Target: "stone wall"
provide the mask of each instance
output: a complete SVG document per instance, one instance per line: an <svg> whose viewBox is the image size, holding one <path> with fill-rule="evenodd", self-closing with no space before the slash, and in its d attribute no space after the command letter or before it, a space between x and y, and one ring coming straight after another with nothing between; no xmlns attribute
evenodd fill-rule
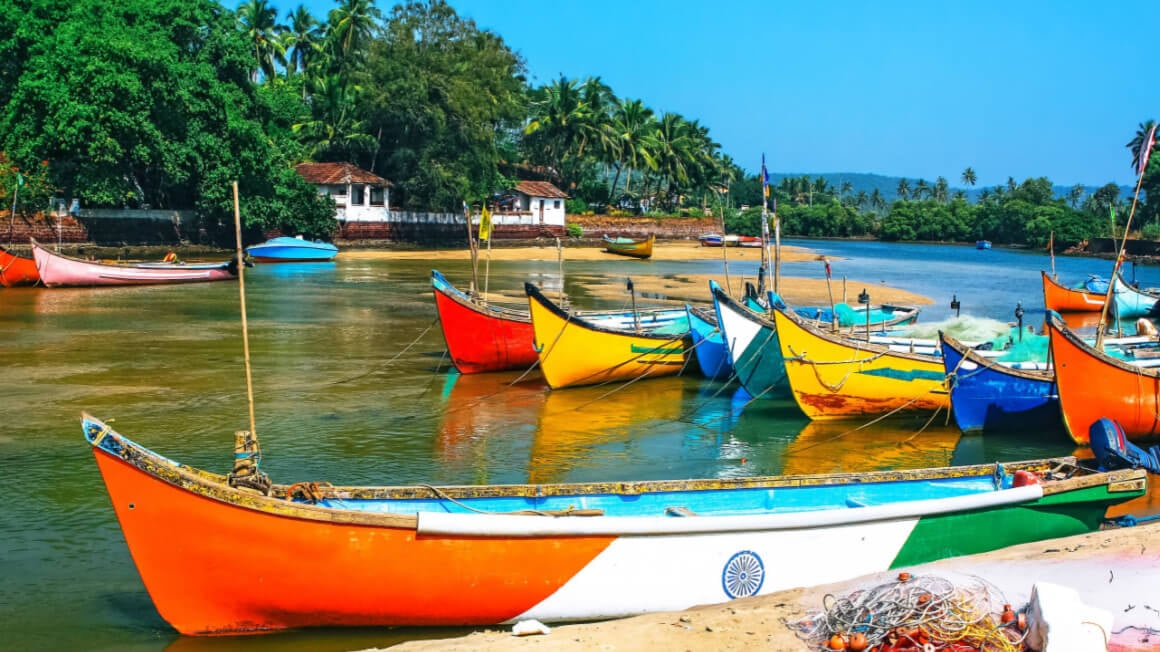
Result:
<svg viewBox="0 0 1160 652"><path fill-rule="evenodd" d="M655 234L658 239L697 239L702 234L720 231L720 221L715 218L683 218L617 217L598 215L589 216L579 215L569 215L566 223L579 225L582 229L584 238L599 238L603 235L631 237L646 237L650 234Z"/></svg>

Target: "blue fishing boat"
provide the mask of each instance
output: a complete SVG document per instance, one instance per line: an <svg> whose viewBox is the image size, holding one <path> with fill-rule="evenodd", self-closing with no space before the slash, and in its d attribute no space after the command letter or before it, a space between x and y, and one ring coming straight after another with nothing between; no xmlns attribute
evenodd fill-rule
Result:
<svg viewBox="0 0 1160 652"><path fill-rule="evenodd" d="M958 426L964 432L1016 430L1061 430L1063 426L1054 371L1043 362L1005 362L998 358L990 358L940 331L939 338L950 394L953 415Z"/></svg>
<svg viewBox="0 0 1160 652"><path fill-rule="evenodd" d="M785 367L775 327L772 322L746 304L738 301L732 297L716 281L709 281L718 323L734 373L742 387L754 398L789 397L789 387L785 380Z"/></svg>
<svg viewBox="0 0 1160 652"><path fill-rule="evenodd" d="M718 324L716 313L705 309L686 305L686 309L689 322L694 354L702 372L707 378L728 379L733 371L727 347Z"/></svg>
<svg viewBox="0 0 1160 652"><path fill-rule="evenodd" d="M1159 297L1155 295L1141 290L1125 281L1121 274L1117 273L1115 287L1113 294L1114 301L1112 307L1115 317L1119 319L1134 319L1142 317L1155 316L1160 313ZM1082 289L1088 292L1106 296L1108 290L1108 281L1096 275L1090 275L1083 283Z"/></svg>
<svg viewBox="0 0 1160 652"><path fill-rule="evenodd" d="M257 262L295 262L328 261L333 259L338 253L338 248L333 244L317 240L309 241L299 237L280 236L247 248L246 253Z"/></svg>
<svg viewBox="0 0 1160 652"><path fill-rule="evenodd" d="M992 243L988 240L977 240L976 243L976 248L980 250L988 250L992 248Z"/></svg>

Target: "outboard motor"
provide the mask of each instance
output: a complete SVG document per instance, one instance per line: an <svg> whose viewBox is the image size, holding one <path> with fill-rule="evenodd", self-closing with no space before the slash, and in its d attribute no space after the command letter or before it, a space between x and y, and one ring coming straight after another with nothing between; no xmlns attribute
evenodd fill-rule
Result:
<svg viewBox="0 0 1160 652"><path fill-rule="evenodd" d="M1146 451L1128 441L1120 424L1108 418L1101 418L1089 427L1089 440L1095 459L1102 470L1113 470L1127 468L1143 468L1151 473L1160 474L1160 446L1153 446Z"/></svg>

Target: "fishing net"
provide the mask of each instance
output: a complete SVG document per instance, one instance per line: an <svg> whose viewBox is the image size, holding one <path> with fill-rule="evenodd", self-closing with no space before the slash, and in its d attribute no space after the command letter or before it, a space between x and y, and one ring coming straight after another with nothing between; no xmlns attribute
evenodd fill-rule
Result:
<svg viewBox="0 0 1160 652"><path fill-rule="evenodd" d="M999 590L980 578L970 577L958 584L942 577L901 573L895 580L842 596L826 595L823 601L823 610L785 624L814 650L888 651L913 649L926 650L976 650L992 652L1016 652L1022 649L1024 634L1019 625L1021 620L1010 607Z"/></svg>

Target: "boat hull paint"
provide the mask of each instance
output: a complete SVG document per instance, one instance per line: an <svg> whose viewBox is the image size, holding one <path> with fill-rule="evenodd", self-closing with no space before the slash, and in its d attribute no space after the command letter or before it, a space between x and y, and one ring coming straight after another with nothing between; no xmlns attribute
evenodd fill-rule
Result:
<svg viewBox="0 0 1160 652"><path fill-rule="evenodd" d="M772 323L732 298L716 282L711 282L710 287L717 316L734 371L738 381L750 396L758 398L789 397L789 385L786 379L784 363L776 330Z"/></svg>
<svg viewBox="0 0 1160 652"><path fill-rule="evenodd" d="M950 408L949 394L944 386L945 372L940 358L895 351L885 346L831 335L809 326L778 308L773 315L789 384L795 400L804 413L811 419L832 419L885 414L889 412L926 412Z"/></svg>
<svg viewBox="0 0 1160 652"><path fill-rule="evenodd" d="M40 281L40 276L34 260L16 255L0 247L0 286L7 287L13 287L34 285Z"/></svg>
<svg viewBox="0 0 1160 652"><path fill-rule="evenodd" d="M450 285L442 275L433 270L432 275L433 290L440 323L451 360L460 373L469 374L514 369L528 369L538 363L538 357L533 344L534 334L530 316L513 311L475 304L469 297Z"/></svg>
<svg viewBox="0 0 1160 652"><path fill-rule="evenodd" d="M819 489L857 496L876 486L909 498L883 504L753 516L565 517L445 512L449 503L388 513L362 513L354 503L389 499L360 497L389 489L337 487L319 505L284 500L285 486L269 497L229 487L224 477L177 464L135 444L86 415L83 425L135 564L160 615L182 634L216 634L321 626L490 625L532 618L548 621L594 619L677 609L847 579L876 571L1094 529L1108 505L1136 498L1147 489L1143 471L1123 471L1062 481L1068 489L1036 485L996 490L990 466L826 476L670 482L674 484L707 483L760 493ZM681 502L681 493L641 485L610 495L619 503L658 499ZM587 486L543 485L537 493L582 502ZM443 488L452 491L476 490L481 498L536 488L518 486ZM915 499L931 483L955 491L944 499ZM991 531L996 522L1005 526L987 536L963 536L962 532ZM1044 460L1029 468L1048 469L1060 461ZM439 502L425 493L415 500L419 503ZM755 519L778 527L744 526ZM622 532L617 523L637 524ZM535 533L560 528L565 534Z"/></svg>
<svg viewBox="0 0 1160 652"><path fill-rule="evenodd" d="M72 258L51 252L33 242L32 246L37 268L43 284L48 287L83 287L173 284L235 280L239 277L233 270L233 261L205 264L143 264L139 265L103 263Z"/></svg>
<svg viewBox="0 0 1160 652"><path fill-rule="evenodd" d="M551 389L678 374L685 368L687 328L676 334L664 334L642 330L638 332L611 328L561 309L545 297L535 285L529 283L524 285L528 298L534 333L534 342L543 374Z"/></svg>
<svg viewBox="0 0 1160 652"><path fill-rule="evenodd" d="M722 334L716 323L711 322L696 309L687 305L686 308L690 326L690 333L692 344L692 350L695 355L699 368L706 377L716 379L726 379L732 376L733 370L728 351Z"/></svg>
<svg viewBox="0 0 1160 652"><path fill-rule="evenodd" d="M1061 319L1049 313L1047 322L1051 356L1054 364L1062 416L1067 432L1078 445L1089 445L1089 427L1100 418L1107 417L1119 423L1127 437L1134 440L1153 439L1160 436L1160 369L1133 366L1106 354L1089 345L1064 325Z"/></svg>
<svg viewBox="0 0 1160 652"><path fill-rule="evenodd" d="M1053 371L1018 370L1002 366L975 354L960 342L940 333L942 357L949 385L953 417L962 432L976 432L1026 430L1057 430L1062 428L1058 394Z"/></svg>
<svg viewBox="0 0 1160 652"><path fill-rule="evenodd" d="M1049 276L1047 272L1041 271L1043 286L1045 308L1050 311L1061 312L1097 312L1103 309L1106 302L1106 295L1078 289L1069 288L1060 284Z"/></svg>
<svg viewBox="0 0 1160 652"><path fill-rule="evenodd" d="M257 262L307 262L330 261L337 255L338 249L334 244L318 241L309 241L297 238L283 236L271 239L263 243L246 248L247 254Z"/></svg>

